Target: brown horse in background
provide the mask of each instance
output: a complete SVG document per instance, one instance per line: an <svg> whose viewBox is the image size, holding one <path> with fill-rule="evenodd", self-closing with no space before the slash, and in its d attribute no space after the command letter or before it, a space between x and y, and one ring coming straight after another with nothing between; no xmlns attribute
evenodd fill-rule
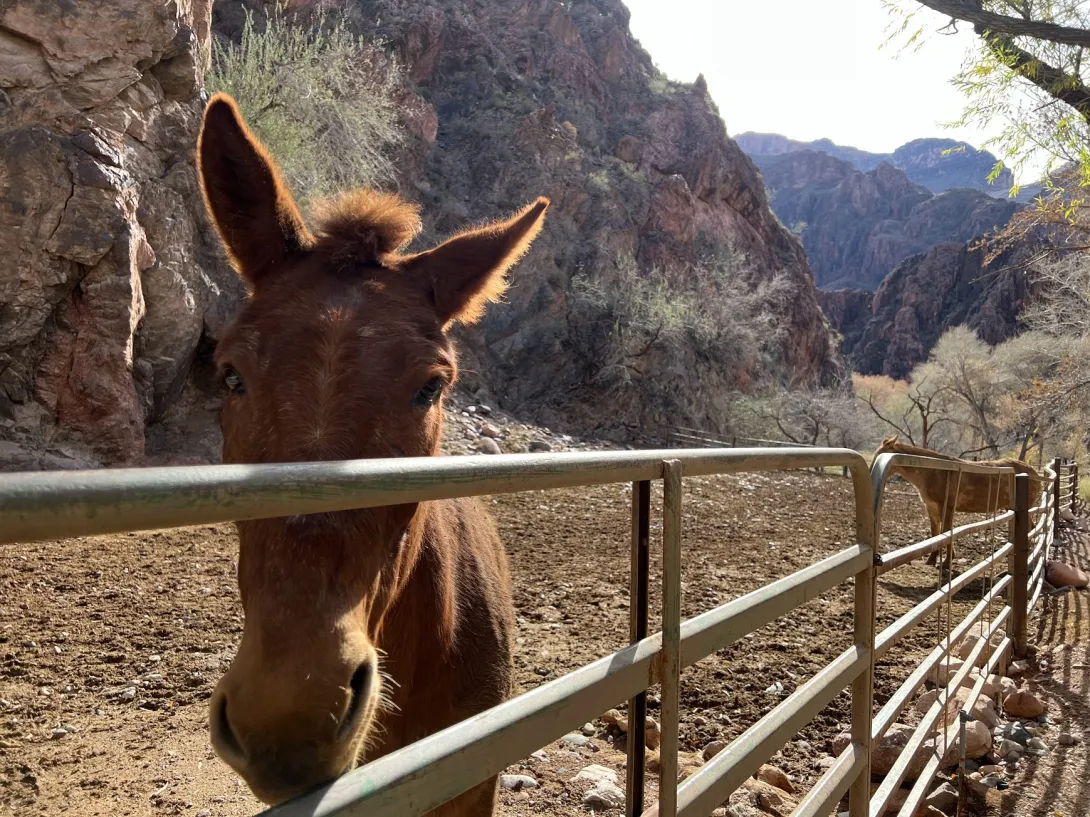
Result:
<svg viewBox="0 0 1090 817"><path fill-rule="evenodd" d="M245 621L239 651L214 692L209 715L213 746L265 803L278 804L374 759L500 703L511 693L514 615L506 556L489 516L475 499L463 499L240 522L238 576ZM313 227L306 226L274 163L248 130L231 98L217 94L207 106L197 154L207 209L237 270L252 294L218 345L215 356L228 393L222 412L225 463L275 463L437 455L443 422L442 402L456 380L456 354L447 330L455 323L470 324L505 290L505 275L540 231L548 201L542 198L510 219L467 231L423 253L403 254L402 249L419 231L418 209L394 196L359 190L319 206ZM439 808L434 814L483 817L494 811L495 777Z"/></svg>
<svg viewBox="0 0 1090 817"><path fill-rule="evenodd" d="M894 465L889 473L900 475L915 487L928 513L932 537L953 529L954 512L991 514L995 509L1004 510L1011 507L1010 478L968 473ZM1038 473L1028 464L1013 458L1005 458L972 463L928 449L903 443L894 435L884 439L875 452L875 458L884 453L906 454L976 465L1013 468L1016 473L1024 473L1036 478ZM936 564L939 551L932 551L926 564Z"/></svg>

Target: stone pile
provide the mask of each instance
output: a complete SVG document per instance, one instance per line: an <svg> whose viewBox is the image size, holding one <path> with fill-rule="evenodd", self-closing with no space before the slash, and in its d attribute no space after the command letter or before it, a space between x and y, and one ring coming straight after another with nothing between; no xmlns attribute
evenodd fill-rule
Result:
<svg viewBox="0 0 1090 817"><path fill-rule="evenodd" d="M445 403L446 415L442 453L450 455L565 452L619 449L620 446L604 442L583 440L542 427L519 422L507 413L484 404L474 402L460 394L454 394Z"/></svg>

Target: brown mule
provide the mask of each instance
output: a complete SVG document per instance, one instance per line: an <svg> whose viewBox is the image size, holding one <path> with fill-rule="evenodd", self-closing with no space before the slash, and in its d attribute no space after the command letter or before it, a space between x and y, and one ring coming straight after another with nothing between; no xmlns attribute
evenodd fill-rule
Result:
<svg viewBox="0 0 1090 817"><path fill-rule="evenodd" d="M978 474L962 473L901 466L893 466L889 473L900 475L915 487L928 513L932 537L953 529L954 512L975 513L992 513L993 509L1002 511L1011 507L1010 478ZM1012 457L971 463L924 448L900 442L895 434L884 439L875 452L875 458L884 453L898 453L994 467L1012 467L1016 472L1038 477L1037 472L1027 464ZM926 562L930 565L936 564L940 551L933 551Z"/></svg>
<svg viewBox="0 0 1090 817"><path fill-rule="evenodd" d="M241 643L211 702L210 719L213 747L267 804L281 803L349 770L502 702L511 692L514 617L506 556L487 512L473 499L239 522L238 582L246 618ZM313 229L305 225L271 158L251 135L230 97L216 94L206 110L197 153L206 205L235 267L252 294L218 345L216 359L228 391L222 415L225 463L270 463L437 455L443 423L442 401L457 377L455 349L446 331L455 323L472 323L505 289L505 277L541 229L548 201L542 198L510 219L461 233L425 253L400 253L420 228L417 208L393 196L362 190L319 205ZM495 802L494 777L438 810L449 815L490 815Z"/></svg>

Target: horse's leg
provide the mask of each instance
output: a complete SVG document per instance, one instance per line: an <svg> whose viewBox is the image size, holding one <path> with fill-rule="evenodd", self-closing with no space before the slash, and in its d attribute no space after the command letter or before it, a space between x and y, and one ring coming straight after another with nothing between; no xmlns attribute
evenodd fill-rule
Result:
<svg viewBox="0 0 1090 817"><path fill-rule="evenodd" d="M478 785L439 807L427 813L426 817L492 817L495 807L498 775Z"/></svg>
<svg viewBox="0 0 1090 817"><path fill-rule="evenodd" d="M929 505L927 508L931 532L931 537L934 537L943 531L939 517L939 510ZM930 566L936 564L938 555L938 550L933 550L929 555L926 564Z"/></svg>
<svg viewBox="0 0 1090 817"><path fill-rule="evenodd" d="M954 552L954 544L952 540L949 544L949 550L943 547L943 563L942 568L944 575L948 573L952 576ZM948 531L952 530L954 523L954 517L956 508L950 507L946 509L946 516L943 521L943 530Z"/></svg>

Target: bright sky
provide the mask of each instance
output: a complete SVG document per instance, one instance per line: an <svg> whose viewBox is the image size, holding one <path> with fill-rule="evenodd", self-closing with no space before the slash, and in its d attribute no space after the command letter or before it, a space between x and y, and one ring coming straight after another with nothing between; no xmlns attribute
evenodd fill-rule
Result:
<svg viewBox="0 0 1090 817"><path fill-rule="evenodd" d="M890 17L880 0L624 0L632 13L631 29L662 71L675 80L692 81L702 72L732 136L747 131L771 132L806 141L827 137L838 143L876 152L888 152L916 137L954 137L978 146L999 127L984 132L976 128L948 130L941 125L959 119L965 98L950 83L976 39L967 26L956 36L934 34L948 19L929 13L928 37L922 49L916 52L885 44Z"/></svg>

